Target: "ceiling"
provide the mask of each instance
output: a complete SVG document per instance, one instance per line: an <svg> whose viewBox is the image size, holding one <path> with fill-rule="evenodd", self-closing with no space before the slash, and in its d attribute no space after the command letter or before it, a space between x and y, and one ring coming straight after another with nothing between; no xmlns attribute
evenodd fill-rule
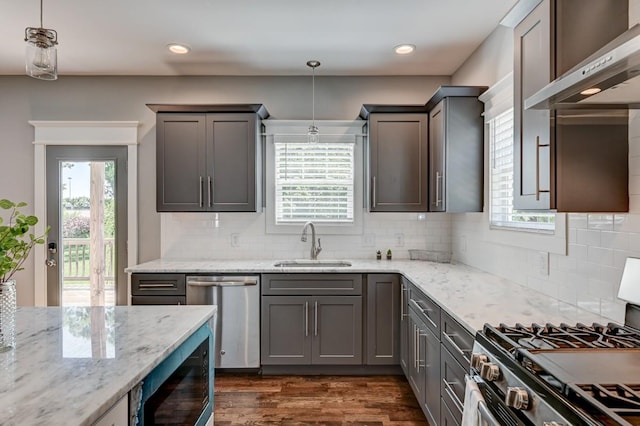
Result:
<svg viewBox="0 0 640 426"><path fill-rule="evenodd" d="M315 71L319 75L451 75L490 33L517 0L243 0L44 0L44 27L58 31L58 62L60 75L303 75L311 73L305 62L316 58L322 65ZM0 0L0 39L4 40L0 56L0 75L24 75L25 27L39 27L39 0ZM186 55L170 54L166 47L171 42L185 43L193 49ZM403 43L415 44L417 50L411 55L396 55L393 47Z"/></svg>

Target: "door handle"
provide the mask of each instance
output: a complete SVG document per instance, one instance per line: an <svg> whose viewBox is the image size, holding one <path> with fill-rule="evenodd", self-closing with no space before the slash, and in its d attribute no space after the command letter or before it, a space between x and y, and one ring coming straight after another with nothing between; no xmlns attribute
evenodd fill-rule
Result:
<svg viewBox="0 0 640 426"><path fill-rule="evenodd" d="M57 252L57 244L54 242L49 242L47 246L47 258L45 261L46 266L51 268L57 266L57 262L54 256Z"/></svg>
<svg viewBox="0 0 640 426"><path fill-rule="evenodd" d="M307 337L309 335L308 330L308 302L305 302L304 318L305 324L305 337Z"/></svg>
<svg viewBox="0 0 640 426"><path fill-rule="evenodd" d="M536 176L535 180L536 194L536 201L540 200L540 193L547 193L551 191L547 190L541 190L540 187L540 149L544 147L549 147L550 145L549 143L545 144L540 144L540 136L536 136Z"/></svg>
<svg viewBox="0 0 640 426"><path fill-rule="evenodd" d="M440 198L440 188L442 177L442 176L438 170L436 173L436 180L435 187L436 185L435 192L436 192L435 199L435 206L439 206L441 201Z"/></svg>
<svg viewBox="0 0 640 426"><path fill-rule="evenodd" d="M372 179L372 208L376 209L376 176L373 176Z"/></svg>
<svg viewBox="0 0 640 426"><path fill-rule="evenodd" d="M204 177L200 176L199 181L199 207L203 208L203 178Z"/></svg>
<svg viewBox="0 0 640 426"><path fill-rule="evenodd" d="M212 205L213 193L212 194L213 188L212 177L210 176L208 176L208 207L211 207Z"/></svg>
<svg viewBox="0 0 640 426"><path fill-rule="evenodd" d="M316 299L314 309L314 335L317 336L318 334L318 303Z"/></svg>

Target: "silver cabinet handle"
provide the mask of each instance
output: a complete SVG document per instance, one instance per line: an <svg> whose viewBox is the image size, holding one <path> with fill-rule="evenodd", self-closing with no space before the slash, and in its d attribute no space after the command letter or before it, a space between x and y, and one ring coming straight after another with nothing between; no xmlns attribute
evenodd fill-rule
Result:
<svg viewBox="0 0 640 426"><path fill-rule="evenodd" d="M318 303L316 299L314 309L314 335L317 336L318 336Z"/></svg>
<svg viewBox="0 0 640 426"><path fill-rule="evenodd" d="M442 176L438 170L436 173L436 181L435 186L436 194L435 199L436 197L435 204L437 206L439 206L441 201L440 198L440 185L442 180Z"/></svg>
<svg viewBox="0 0 640 426"><path fill-rule="evenodd" d="M418 328L415 324L414 327L414 366L415 370L419 371L418 361L419 359L419 347L418 332L419 334Z"/></svg>
<svg viewBox="0 0 640 426"><path fill-rule="evenodd" d="M470 359L466 354L471 351L465 351L458 346L453 339L454 335L445 333L443 331L442 335L458 353L464 358L466 362L471 363Z"/></svg>
<svg viewBox="0 0 640 426"><path fill-rule="evenodd" d="M418 363L418 371L420 371L420 367L425 368L428 366L427 361L427 353L425 350L425 359L423 360L420 359L420 339L423 337L427 337L427 333L421 333L419 327L418 330L418 358L419 356Z"/></svg>
<svg viewBox="0 0 640 426"><path fill-rule="evenodd" d="M376 176L373 176L372 179L373 183L372 184L372 208L376 209Z"/></svg>
<svg viewBox="0 0 640 426"><path fill-rule="evenodd" d="M212 190L213 186L212 185L212 177L210 176L208 176L208 187L207 191L208 201L208 207L211 207L212 205L212 201L213 197Z"/></svg>
<svg viewBox="0 0 640 426"><path fill-rule="evenodd" d="M455 392L451 386L455 382L448 382L444 377L442 380L444 384L446 392L453 401L456 406L461 413L463 410L463 404L455 393Z"/></svg>
<svg viewBox="0 0 640 426"><path fill-rule="evenodd" d="M203 178L204 177L200 176L199 181L199 207L203 208Z"/></svg>
<svg viewBox="0 0 640 426"><path fill-rule="evenodd" d="M156 283L154 284L140 284L139 283L138 288L148 288L146 289L153 288L171 288L175 287L175 284L169 283Z"/></svg>
<svg viewBox="0 0 640 426"><path fill-rule="evenodd" d="M305 328L305 337L307 337L309 335L308 330L308 302L305 302L305 310L304 314Z"/></svg>
<svg viewBox="0 0 640 426"><path fill-rule="evenodd" d="M187 283L188 286L197 287L230 287L249 286L253 286L257 285L257 282L233 281L220 281L216 282L208 281L210 282L204 281L191 281Z"/></svg>
<svg viewBox="0 0 640 426"><path fill-rule="evenodd" d="M551 192L548 190L541 190L540 187L540 149L544 147L549 147L550 145L549 143L545 144L540 144L540 137L539 134L536 138L536 177L535 181L536 193L536 200L540 200L540 193L546 193Z"/></svg>
<svg viewBox="0 0 640 426"><path fill-rule="evenodd" d="M414 299L410 298L412 299L409 299L409 304L413 303L415 306L424 316L432 325L435 329L439 328L437 324L430 318L428 314L429 312L433 312L433 309L428 308L424 308L419 302Z"/></svg>
<svg viewBox="0 0 640 426"><path fill-rule="evenodd" d="M401 283L401 319L402 319L408 316L408 315L405 310L406 309L405 302L406 295L404 294L407 292L407 288L404 283Z"/></svg>

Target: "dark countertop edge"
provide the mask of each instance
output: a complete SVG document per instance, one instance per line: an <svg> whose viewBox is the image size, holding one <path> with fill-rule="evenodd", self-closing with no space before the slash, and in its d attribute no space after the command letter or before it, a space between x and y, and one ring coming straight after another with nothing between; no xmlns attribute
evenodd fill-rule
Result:
<svg viewBox="0 0 640 426"><path fill-rule="evenodd" d="M145 104L148 108L157 113L161 112L174 113L200 112L204 113L208 112L213 113L255 113L262 119L269 117L269 113L263 104Z"/></svg>

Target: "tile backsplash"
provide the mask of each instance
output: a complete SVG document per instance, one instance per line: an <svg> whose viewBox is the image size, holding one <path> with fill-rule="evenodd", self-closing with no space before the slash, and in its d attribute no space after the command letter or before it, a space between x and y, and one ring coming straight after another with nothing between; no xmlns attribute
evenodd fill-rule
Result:
<svg viewBox="0 0 640 426"><path fill-rule="evenodd" d="M165 258L183 259L192 258L217 259L296 259L309 257L310 241L300 242L302 223L297 234L270 234L266 232L265 213L162 213L161 218L161 255ZM322 250L318 258L324 259L374 259L377 249L385 253L390 248L395 259L409 259L408 249L421 249L451 252L451 216L446 214L422 214L422 219L415 213L364 213L363 218L363 233L356 235L339 235L323 234L322 225L317 225L317 236L321 238Z"/></svg>

